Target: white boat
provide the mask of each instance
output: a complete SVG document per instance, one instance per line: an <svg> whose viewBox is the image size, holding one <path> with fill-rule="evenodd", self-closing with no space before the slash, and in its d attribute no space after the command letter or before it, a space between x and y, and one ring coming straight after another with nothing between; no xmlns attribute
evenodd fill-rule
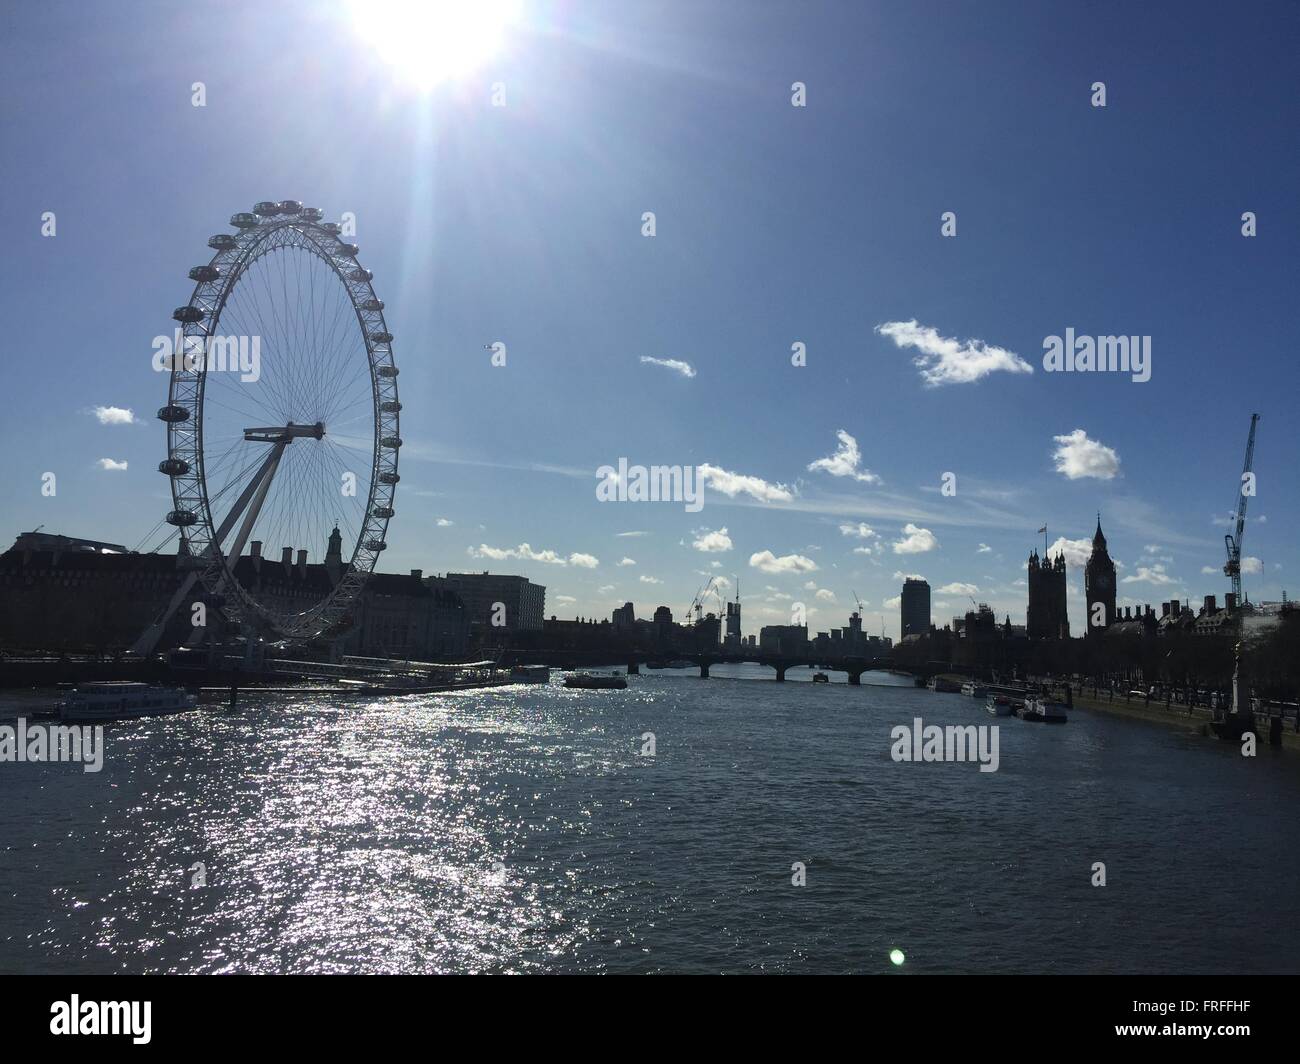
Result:
<svg viewBox="0 0 1300 1064"><path fill-rule="evenodd" d="M516 665L511 669L510 676L511 681L519 683L549 683L550 677L550 668L545 665Z"/></svg>
<svg viewBox="0 0 1300 1064"><path fill-rule="evenodd" d="M1005 696L995 696L989 700L986 706L988 713L996 717L1002 717L1011 716L1013 712L1013 708L1009 699Z"/></svg>
<svg viewBox="0 0 1300 1064"><path fill-rule="evenodd" d="M961 694L972 697L985 697L988 693L987 688L973 682L965 682L961 688Z"/></svg>
<svg viewBox="0 0 1300 1064"><path fill-rule="evenodd" d="M1023 720L1032 722L1055 723L1066 723L1068 718L1063 706L1056 702L1034 697L1028 697L1025 702L1023 709L1018 712L1018 716Z"/></svg>
<svg viewBox="0 0 1300 1064"><path fill-rule="evenodd" d="M75 689L60 707L60 719L71 721L103 721L172 714L193 709L197 706L197 697L180 688L163 687L128 681L106 681L81 685Z"/></svg>

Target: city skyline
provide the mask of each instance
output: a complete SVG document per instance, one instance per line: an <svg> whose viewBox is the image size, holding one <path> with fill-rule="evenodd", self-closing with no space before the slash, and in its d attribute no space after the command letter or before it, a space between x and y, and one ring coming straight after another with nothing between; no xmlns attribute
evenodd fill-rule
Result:
<svg viewBox="0 0 1300 1064"><path fill-rule="evenodd" d="M326 79L305 52L289 49L287 68L250 61L236 83L221 71L222 48L271 49L271 39L240 43L213 13L42 9L1 44L12 114L5 214L18 245L3 278L10 297L30 308L11 329L12 364L2 487L9 535L37 528L138 546L171 505L160 461L165 379L150 367L153 337L169 335L209 236L260 198L292 196L356 221L356 240L387 301L404 401L402 481L383 572L483 570L523 575L547 587L546 616L607 616L626 600L682 611L709 575L742 581L745 635L785 621L801 600L812 631L842 625L862 595L865 630L899 638L897 594L910 573L930 582L936 622L981 602L1023 620L1026 558L1046 522L1051 554L1065 550L1070 630L1085 631L1082 562L1100 509L1116 564L1119 607L1227 592L1222 548L1251 412L1262 412L1243 586L1252 600L1279 599L1297 565L1297 426L1271 397L1297 393L1287 310L1297 212L1286 180L1295 158L1286 40L1256 11L1233 29L1251 47L1222 52L1210 9L1047 14L1025 7L1013 34L982 38L977 10L828 11L816 20L763 11L737 33L739 7L725 3L695 14L636 7L637 17L520 23L497 58L453 88L422 94L393 83L341 12L292 7L262 15L272 27L294 21L344 61ZM598 468L620 462L705 468L703 507L597 500ZM1067 333L1151 337L1151 376L1045 371L1045 342ZM187 161L174 188L141 179L138 159ZM971 38L1007 83L967 73ZM1243 126L1241 96L1253 92L1270 101ZM829 47L835 38L871 41L867 57ZM356 84L379 87L385 107L351 98ZM197 37L195 49L158 52L155 41ZM58 496L40 494L45 471L59 474ZM1242 236L1242 212L1258 217L1258 236ZM157 24L148 42L131 34L143 18ZM206 83L206 106L191 106L193 82ZM1095 81L1110 90L1104 109L1091 104ZM41 236L45 211L57 215L57 235ZM806 106L792 106L793 83L806 84ZM321 169L341 153L356 165Z"/></svg>

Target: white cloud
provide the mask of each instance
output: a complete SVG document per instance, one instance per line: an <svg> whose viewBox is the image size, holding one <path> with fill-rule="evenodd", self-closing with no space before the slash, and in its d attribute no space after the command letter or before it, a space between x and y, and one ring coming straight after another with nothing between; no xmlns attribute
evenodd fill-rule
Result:
<svg viewBox="0 0 1300 1064"><path fill-rule="evenodd" d="M908 523L903 528L904 536L891 545L895 554L911 554L928 552L938 547L938 541L930 530Z"/></svg>
<svg viewBox="0 0 1300 1064"><path fill-rule="evenodd" d="M640 583L656 585L663 582L659 579L643 574L639 578Z"/></svg>
<svg viewBox="0 0 1300 1064"><path fill-rule="evenodd" d="M1047 556L1054 559L1058 553L1065 553L1067 567L1080 567L1085 566L1092 552L1092 542L1089 538L1073 539L1068 539L1064 537L1058 537L1047 550Z"/></svg>
<svg viewBox="0 0 1300 1064"><path fill-rule="evenodd" d="M876 327L876 333L893 339L898 348L913 348L919 353L913 358L927 386L975 382L996 371L1033 374L1033 368L1016 354L1000 347L990 346L977 339L963 342L941 336L935 328L920 325L914 320L889 322Z"/></svg>
<svg viewBox="0 0 1300 1064"><path fill-rule="evenodd" d="M901 603L901 595L897 595L882 601L882 607L889 609L895 609L900 607Z"/></svg>
<svg viewBox="0 0 1300 1064"><path fill-rule="evenodd" d="M728 551L733 548L733 543L728 534L728 529L724 527L715 531L706 531L693 541L693 546L696 550L707 553L712 553Z"/></svg>
<svg viewBox="0 0 1300 1064"><path fill-rule="evenodd" d="M128 460L117 461L109 458L100 458L97 463L102 470L111 471L126 471L128 468Z"/></svg>
<svg viewBox="0 0 1300 1064"><path fill-rule="evenodd" d="M978 545L977 553L988 553L993 549L983 542Z"/></svg>
<svg viewBox="0 0 1300 1064"><path fill-rule="evenodd" d="M436 522L437 527L449 527L453 525L452 521L445 518L439 517Z"/></svg>
<svg viewBox="0 0 1300 1064"><path fill-rule="evenodd" d="M606 594L614 590L615 590L616 585L602 585L597 589L599 594Z"/></svg>
<svg viewBox="0 0 1300 1064"><path fill-rule="evenodd" d="M699 473L709 488L727 496L733 498L742 493L747 494L759 501L765 502L782 501L793 501L794 493L783 484L770 484L760 478L734 473L706 463L699 467Z"/></svg>
<svg viewBox="0 0 1300 1064"><path fill-rule="evenodd" d="M925 578L920 574L916 573L905 573L901 571L895 571L893 574L892 579L896 581L904 581L909 579L922 580Z"/></svg>
<svg viewBox="0 0 1300 1064"><path fill-rule="evenodd" d="M1116 450L1088 437L1084 429L1075 429L1070 434L1054 436L1054 440L1058 445L1053 455L1056 471L1065 475L1068 479L1093 478L1106 480L1113 479L1119 472L1120 460Z"/></svg>
<svg viewBox="0 0 1300 1064"><path fill-rule="evenodd" d="M876 537L877 533L864 523L844 523L839 526L840 533L846 536L850 536L861 539L870 539Z"/></svg>
<svg viewBox="0 0 1300 1064"><path fill-rule="evenodd" d="M839 429L836 434L840 444L834 454L811 462L807 467L808 471L824 471L835 477L850 477L863 483L879 483L880 477L867 470L859 470L861 455L857 440L844 429Z"/></svg>
<svg viewBox="0 0 1300 1064"><path fill-rule="evenodd" d="M618 567L624 567L635 566L637 563L629 557L624 556L617 564Z"/></svg>
<svg viewBox="0 0 1300 1064"><path fill-rule="evenodd" d="M688 362L674 359L660 359L647 356L642 356L639 361L644 364L651 364L672 370L687 378L692 378L696 377L696 371Z"/></svg>
<svg viewBox="0 0 1300 1064"><path fill-rule="evenodd" d="M527 543L523 543L514 549L497 548L482 544L477 547L470 546L467 550L471 557L495 560L524 560L563 566L570 565L587 568L594 568L599 564L597 559L589 554L573 553L567 559L553 550L535 550Z"/></svg>
<svg viewBox="0 0 1300 1064"><path fill-rule="evenodd" d="M564 605L572 604L577 601L575 597L567 595L557 595L556 600L557 604Z"/></svg>
<svg viewBox="0 0 1300 1064"><path fill-rule="evenodd" d="M1244 574L1261 574L1263 569L1261 560L1257 557L1249 556L1241 558L1241 572ZM125 462L122 466L125 467Z"/></svg>
<svg viewBox="0 0 1300 1064"><path fill-rule="evenodd" d="M637 537L642 537L650 534L646 531L629 531L618 533L615 535L620 538Z"/></svg>
<svg viewBox="0 0 1300 1064"><path fill-rule="evenodd" d="M1211 566L1203 566L1200 571L1202 575L1210 575L1220 573L1222 569Z"/></svg>
<svg viewBox="0 0 1300 1064"><path fill-rule="evenodd" d="M974 595L979 593L979 587L970 583L956 582L955 581L938 588L938 592L943 594L964 595Z"/></svg>
<svg viewBox="0 0 1300 1064"><path fill-rule="evenodd" d="M106 425L133 424L137 421L131 409L110 406L95 406L94 413L100 424Z"/></svg>
<svg viewBox="0 0 1300 1064"><path fill-rule="evenodd" d="M834 592L828 589L823 588L816 591L815 598L822 601L834 604L837 600Z"/></svg>
<svg viewBox="0 0 1300 1064"><path fill-rule="evenodd" d="M1168 575L1163 564L1159 563L1148 567L1139 565L1135 573L1123 578L1121 583L1128 584L1144 582L1159 586L1179 584L1179 582Z"/></svg>
<svg viewBox="0 0 1300 1064"><path fill-rule="evenodd" d="M769 549L753 554L749 561L750 566L758 569L763 572L772 574L795 573L805 573L817 571L818 567L811 559L797 554L793 554L777 557Z"/></svg>

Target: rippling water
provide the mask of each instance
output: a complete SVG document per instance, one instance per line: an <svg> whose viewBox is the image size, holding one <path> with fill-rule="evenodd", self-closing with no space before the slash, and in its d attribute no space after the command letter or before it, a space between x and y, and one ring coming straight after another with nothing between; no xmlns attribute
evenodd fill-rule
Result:
<svg viewBox="0 0 1300 1064"><path fill-rule="evenodd" d="M0 764L0 970L53 972L610 971L887 971L895 947L915 972L1133 972L1296 971L1300 958L1295 900L1300 883L1300 758L1264 747L1253 761L1226 745L1168 729L1076 710L1064 728L1000 719L1000 770L982 774L974 764L898 764L889 759L890 729L921 715L927 724L994 723L973 699L918 690L884 674L867 674L864 686L810 685L802 669L780 685L758 666L715 667L710 681L667 671L632 678L627 691L567 691L560 684L334 704L278 698L110 727L103 771L85 775L77 765ZM1091 887L1093 862L1105 862L1108 886ZM806 863L807 886L792 886L792 863ZM644 732L655 734L655 757L641 755ZM201 862L207 886L190 885Z"/></svg>

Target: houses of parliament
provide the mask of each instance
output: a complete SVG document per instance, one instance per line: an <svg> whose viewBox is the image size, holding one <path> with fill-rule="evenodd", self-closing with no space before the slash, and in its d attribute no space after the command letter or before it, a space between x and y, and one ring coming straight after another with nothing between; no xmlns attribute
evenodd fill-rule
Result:
<svg viewBox="0 0 1300 1064"><path fill-rule="evenodd" d="M1051 558L1045 553L1041 558L1036 550L1029 555L1027 571L1028 599L1026 634L1032 639L1066 639L1070 637L1067 597L1067 571L1064 551ZM1099 516L1090 555L1085 567L1086 624L1089 635L1107 628L1116 622L1116 567L1109 555Z"/></svg>

